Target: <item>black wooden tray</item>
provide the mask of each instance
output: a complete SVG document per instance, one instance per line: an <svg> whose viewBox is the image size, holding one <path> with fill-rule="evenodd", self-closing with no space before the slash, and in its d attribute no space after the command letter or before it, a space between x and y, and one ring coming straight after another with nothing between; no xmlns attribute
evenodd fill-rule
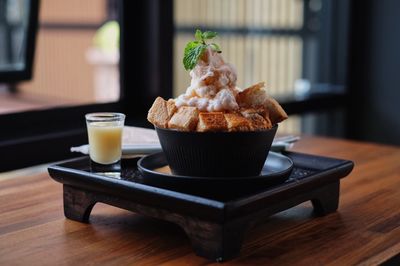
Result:
<svg viewBox="0 0 400 266"><path fill-rule="evenodd" d="M169 221L177 224L182 227L190 239L194 250L196 254L213 260L222 261L238 255L242 244L243 235L247 229L256 222L273 214L287 209L306 201L311 200L316 214L323 215L336 211L338 207L339 197L340 179L348 175L353 168L353 162L345 160L288 152L284 154L293 160L294 167L289 177L284 183L273 186L253 186L236 188L227 185L226 189L206 189L166 188L145 184L136 166L139 158L123 159L120 166L107 170L107 173L94 173L89 157L83 157L58 164L49 167L48 171L53 179L63 184L64 213L67 218L83 222L88 222L91 211L95 203L101 202L136 212L145 215Z"/></svg>

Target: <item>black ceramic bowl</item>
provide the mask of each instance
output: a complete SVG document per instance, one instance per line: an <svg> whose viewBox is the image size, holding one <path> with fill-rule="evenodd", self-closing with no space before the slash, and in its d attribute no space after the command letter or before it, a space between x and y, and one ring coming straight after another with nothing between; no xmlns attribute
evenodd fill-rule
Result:
<svg viewBox="0 0 400 266"><path fill-rule="evenodd" d="M225 177L254 176L259 175L266 159L278 127L277 125L270 129L262 131L240 132L185 132L168 129L156 128L159 139L172 173L176 175L214 177Z"/></svg>

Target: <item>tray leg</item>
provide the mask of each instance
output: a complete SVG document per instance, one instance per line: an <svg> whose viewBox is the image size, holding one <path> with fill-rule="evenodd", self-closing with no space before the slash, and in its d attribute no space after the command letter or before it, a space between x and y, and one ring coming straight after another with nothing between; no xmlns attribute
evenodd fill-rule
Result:
<svg viewBox="0 0 400 266"><path fill-rule="evenodd" d="M190 220L192 221L187 220L179 225L184 229L192 244L194 250L197 255L212 260L218 261L220 262L234 257L238 255L242 246L243 236L247 228L247 224L242 222L240 223L217 224L200 221Z"/></svg>
<svg viewBox="0 0 400 266"><path fill-rule="evenodd" d="M339 203L339 198L340 182L339 180L337 181L329 184L321 188L319 193L317 197L311 200L313 205L314 211L317 215L325 215L336 211L338 207Z"/></svg>
<svg viewBox="0 0 400 266"><path fill-rule="evenodd" d="M68 218L76 221L83 222L88 222L91 211L96 202L92 198L88 193L82 190L72 187L68 185L63 185L64 214Z"/></svg>

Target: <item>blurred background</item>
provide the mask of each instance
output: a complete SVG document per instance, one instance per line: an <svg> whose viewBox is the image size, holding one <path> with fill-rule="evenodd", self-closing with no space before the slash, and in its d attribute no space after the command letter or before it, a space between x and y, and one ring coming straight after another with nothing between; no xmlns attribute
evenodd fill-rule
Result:
<svg viewBox="0 0 400 266"><path fill-rule="evenodd" d="M2 136L3 142L15 139L15 132L26 128L27 122L23 118L32 117L33 121L40 115L43 123L55 114L63 114L64 127L79 129L85 125L75 119L90 109L119 108L132 115L127 124L147 126L144 115L155 96L175 97L185 91L190 82L189 73L182 68L183 47L197 29L218 31L219 35L216 41L221 46L224 59L236 66L238 74L238 86L244 88L260 81L265 81L269 93L281 102L291 117L279 128L281 134L309 134L363 140L400 145L400 109L397 103L400 98L400 51L400 31L397 26L400 22L400 0L367 0L360 4L356 1L334 0L147 0L134 1L114 0L0 0L0 122L9 129ZM34 135L65 130L62 125L21 135L21 139ZM33 9L38 6L37 32L29 28L34 20Z"/></svg>
<svg viewBox="0 0 400 266"><path fill-rule="evenodd" d="M44 0L40 2L39 19L39 28L37 36L33 76L31 80L18 84L16 89L18 93L6 98L8 103L1 105L0 112L5 113L53 106L86 104L96 102L119 100L119 78L118 74L119 52L119 28L108 23L117 19L116 7L105 0L89 0L85 1L73 0L69 1L55 0ZM29 10L29 0L0 0L4 21L10 28L9 38L1 38L4 47L6 42L15 43L13 35L17 34L18 26L7 17L9 13L19 10L20 22ZM0 57L0 62L5 61L5 56ZM105 41L101 40L101 33Z"/></svg>

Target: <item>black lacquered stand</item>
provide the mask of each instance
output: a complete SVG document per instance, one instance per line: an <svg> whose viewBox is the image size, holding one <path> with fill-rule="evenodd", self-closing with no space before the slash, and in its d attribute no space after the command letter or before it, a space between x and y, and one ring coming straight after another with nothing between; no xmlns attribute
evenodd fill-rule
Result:
<svg viewBox="0 0 400 266"><path fill-rule="evenodd" d="M213 260L221 261L226 260L238 255L241 248L243 237L247 229L255 223L269 216L297 205L306 201L311 200L316 214L323 215L336 211L338 207L339 197L340 180L351 172L353 165L351 161L294 153L286 153L294 161L294 169L287 182L274 187L237 189L232 188L232 193L227 192L223 195L204 192L187 193L143 184L136 170L136 159L122 161L121 179L109 177L91 172L88 157L70 161L49 167L49 172L54 180L63 183L64 213L67 218L82 222L88 222L91 210L96 203L100 202L135 212L144 215L172 222L182 227L191 241L193 248L197 255Z"/></svg>

